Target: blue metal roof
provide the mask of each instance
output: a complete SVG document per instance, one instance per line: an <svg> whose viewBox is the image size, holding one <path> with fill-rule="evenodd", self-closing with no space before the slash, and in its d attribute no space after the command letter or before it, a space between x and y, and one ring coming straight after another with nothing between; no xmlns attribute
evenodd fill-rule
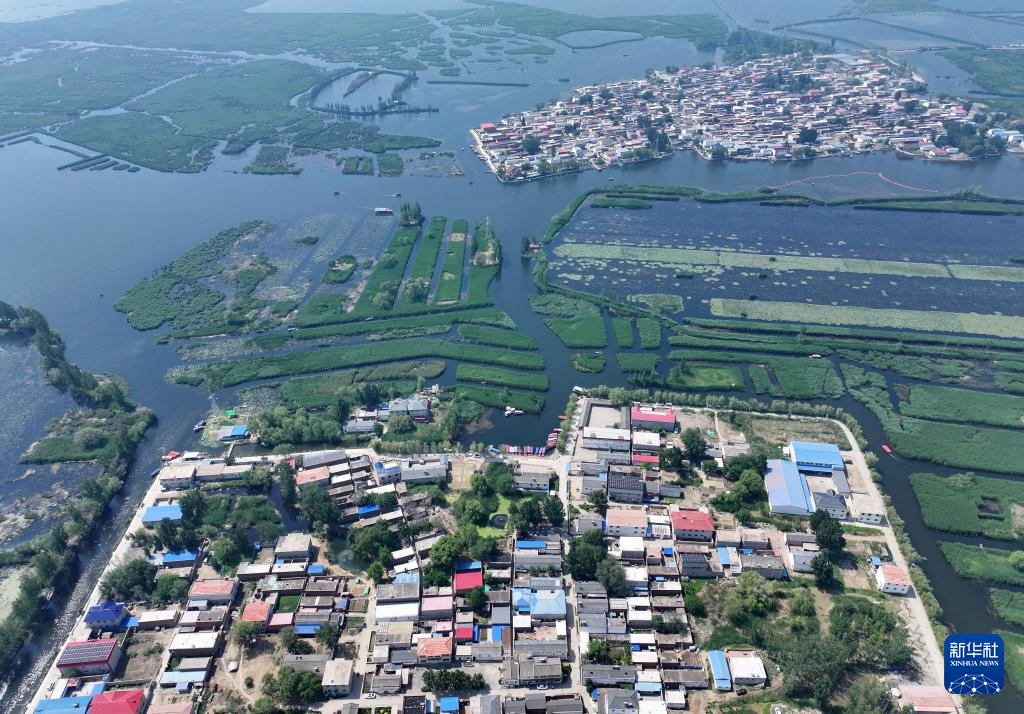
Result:
<svg viewBox="0 0 1024 714"><path fill-rule="evenodd" d="M728 547L717 547L720 565L726 566L730 565L730 560L729 551Z"/></svg>
<svg viewBox="0 0 1024 714"><path fill-rule="evenodd" d="M536 549L544 549L546 545L544 541L532 540L515 540L515 548L520 549L527 549L531 550Z"/></svg>
<svg viewBox="0 0 1024 714"><path fill-rule="evenodd" d="M120 622L125 613L124 605L108 600L102 602L89 608L84 618L85 624L91 624L107 622Z"/></svg>
<svg viewBox="0 0 1024 714"><path fill-rule="evenodd" d="M477 571L482 569L482 563L479 561L464 561L456 564L455 568L456 572L470 572Z"/></svg>
<svg viewBox="0 0 1024 714"><path fill-rule="evenodd" d="M802 468L816 467L839 468L844 468L843 461L838 447L834 444L816 442L794 441L790 444L792 459Z"/></svg>
<svg viewBox="0 0 1024 714"><path fill-rule="evenodd" d="M307 573L311 575L320 575L324 573L326 568L321 564L310 564L307 569Z"/></svg>
<svg viewBox="0 0 1024 714"><path fill-rule="evenodd" d="M566 615L566 602L564 590L541 590L531 596L531 615Z"/></svg>
<svg viewBox="0 0 1024 714"><path fill-rule="evenodd" d="M657 682L637 682L634 686L635 691L647 693L657 693L661 691L661 684Z"/></svg>
<svg viewBox="0 0 1024 714"><path fill-rule="evenodd" d="M440 710L443 712L455 712L459 711L460 701L458 697L450 696L452 697L444 697L440 698Z"/></svg>
<svg viewBox="0 0 1024 714"><path fill-rule="evenodd" d="M318 623L314 624L295 624L294 631L296 635L302 635L311 636L316 634L322 626Z"/></svg>
<svg viewBox="0 0 1024 714"><path fill-rule="evenodd" d="M708 653L709 660L711 665L712 674L715 682L715 688L721 690L728 690L732 688L732 681L726 657L724 652L720 650L713 650Z"/></svg>
<svg viewBox="0 0 1024 714"><path fill-rule="evenodd" d="M491 627L491 641L501 641L502 634L506 626L499 625L495 625Z"/></svg>
<svg viewBox="0 0 1024 714"><path fill-rule="evenodd" d="M358 515L364 515L380 511L380 506L375 504L369 504L371 505L358 506L357 511Z"/></svg>
<svg viewBox="0 0 1024 714"><path fill-rule="evenodd" d="M50 714L62 714L65 712L74 712L81 713L87 710L92 699L92 696L76 696L57 699L43 699L35 707L34 712L46 712Z"/></svg>
<svg viewBox="0 0 1024 714"><path fill-rule="evenodd" d="M199 684L205 681L207 674L206 670L181 670L179 671L169 671L161 675L160 682L162 686Z"/></svg>
<svg viewBox="0 0 1024 714"><path fill-rule="evenodd" d="M519 588L513 588L512 592L511 601L512 605L515 609L528 611L532 608L533 602L533 594L529 589Z"/></svg>
<svg viewBox="0 0 1024 714"><path fill-rule="evenodd" d="M237 425L231 428L231 436L246 436L248 433L248 429L247 425Z"/></svg>
<svg viewBox="0 0 1024 714"><path fill-rule="evenodd" d="M394 583L414 583L419 582L419 574L414 572L399 573L394 579Z"/></svg>
<svg viewBox="0 0 1024 714"><path fill-rule="evenodd" d="M192 562L198 559L198 551L184 550L179 551L167 551L161 554L161 562L165 564L187 562Z"/></svg>
<svg viewBox="0 0 1024 714"><path fill-rule="evenodd" d="M174 521L182 519L182 511L180 505L175 504L171 505L150 506L144 512L142 519L142 523L155 523L164 520L170 520Z"/></svg>
<svg viewBox="0 0 1024 714"><path fill-rule="evenodd" d="M765 478L765 487L768 494L769 505L772 512L796 514L811 513L814 509L811 502L810 493L806 478L800 474L798 465L790 461L775 459L767 461L767 470Z"/></svg>

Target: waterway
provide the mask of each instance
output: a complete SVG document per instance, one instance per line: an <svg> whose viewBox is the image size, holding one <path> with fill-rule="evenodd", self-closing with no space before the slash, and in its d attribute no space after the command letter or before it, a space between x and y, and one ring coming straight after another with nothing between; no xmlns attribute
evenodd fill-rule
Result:
<svg viewBox="0 0 1024 714"><path fill-rule="evenodd" d="M67 154L27 142L0 150L0 214L5 220L0 267L0 299L41 309L66 341L68 359L96 372L111 372L126 378L137 401L156 410L160 420L142 444L122 498L112 505L109 523L81 559L82 578L66 598L66 607L39 639L25 673L0 699L0 711L16 711L56 652L149 483L148 476L161 452L193 444L192 423L211 406L206 392L165 383L164 371L180 362L172 348L153 344L152 334L133 331L112 305L124 290L188 248L221 229L255 217L286 226L314 214L364 213L379 205L396 205L395 192L421 203L428 214L491 220L503 244L506 260L492 290L496 303L541 345L553 387L543 414L505 419L496 414L493 428L472 438L513 443L542 443L562 409L571 385L623 384L614 364L615 347L607 349L609 367L603 374L585 375L570 369L567 350L529 309L524 297L533 290L528 264L518 258L520 236L540 236L552 215L585 189L617 183L686 184L725 192L784 184L827 174L880 173L899 183L941 191L972 185L992 194L1022 194L1020 158L1010 157L987 163L946 164L904 160L890 154L794 163L709 163L688 152L665 161L512 186L500 185L469 150L468 127L567 93L578 84L640 76L646 67L707 60L686 43L647 40L591 50L561 51L546 64L522 63L519 73L529 88L465 87L419 84L405 96L409 104L439 106L438 114L384 117L378 121L387 130L438 136L465 170L461 178L409 175L391 179L345 176L322 156L301 160L305 170L300 176L253 176L239 173L238 157L219 159L209 171L196 175L111 172L56 172ZM955 576L935 547L936 534L924 527L906 477L911 471L936 468L882 456L879 469L916 547L928 560L925 567L951 623L962 632L985 632L998 626L987 612L984 589ZM34 436L27 429L0 444L0 463L13 462ZM26 411L15 389L0 390L0 412L7 420ZM854 403L843 405L862 418L873 451L880 452L881 435L876 421ZM992 712L1022 711L1024 700L1007 693L991 700ZM820 217L820 240L833 240L845 230L841 221ZM823 193L847 190L842 182L807 182ZM226 405L231 395L216 395ZM872 191L889 192L879 183Z"/></svg>

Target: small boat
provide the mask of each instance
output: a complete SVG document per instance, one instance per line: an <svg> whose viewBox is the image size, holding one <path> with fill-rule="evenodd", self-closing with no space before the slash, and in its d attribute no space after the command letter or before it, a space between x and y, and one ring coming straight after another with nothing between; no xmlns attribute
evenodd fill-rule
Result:
<svg viewBox="0 0 1024 714"><path fill-rule="evenodd" d="M565 415L559 415L558 418L559 420L563 420L567 418L567 416Z"/></svg>
<svg viewBox="0 0 1024 714"><path fill-rule="evenodd" d="M883 443L881 449L887 454L891 454L894 452L888 444Z"/></svg>
<svg viewBox="0 0 1024 714"><path fill-rule="evenodd" d="M158 468L153 470L150 474L150 478L156 478L159 474L161 470L162 469Z"/></svg>
<svg viewBox="0 0 1024 714"><path fill-rule="evenodd" d="M176 451L170 451L160 458L164 461L169 461L177 458L181 456L181 453Z"/></svg>
<svg viewBox="0 0 1024 714"><path fill-rule="evenodd" d="M822 355L818 354L811 354L807 356L810 359L822 359Z"/></svg>
<svg viewBox="0 0 1024 714"><path fill-rule="evenodd" d="M205 428L207 424L207 420L202 420L198 422L193 426L193 432L200 432Z"/></svg>
<svg viewBox="0 0 1024 714"><path fill-rule="evenodd" d="M398 192L393 195L396 197L401 197L402 195L402 193L400 192Z"/></svg>

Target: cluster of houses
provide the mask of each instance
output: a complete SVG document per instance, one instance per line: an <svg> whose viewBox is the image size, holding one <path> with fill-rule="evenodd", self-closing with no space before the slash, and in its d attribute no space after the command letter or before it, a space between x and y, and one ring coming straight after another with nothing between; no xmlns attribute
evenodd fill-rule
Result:
<svg viewBox="0 0 1024 714"><path fill-rule="evenodd" d="M343 425L343 432L354 434L365 434L374 432L377 423L387 423L391 417L400 416L407 416L418 422L428 422L431 416L430 399L415 395L410 397L398 398L379 405L374 409L360 409L351 414L349 418Z"/></svg>
<svg viewBox="0 0 1024 714"><path fill-rule="evenodd" d="M472 662L497 664L503 686L520 687L559 683L564 676L562 663L568 659L569 641L565 584L562 575L562 544L560 538L510 541L509 553L497 556L487 563L466 560L455 565L450 586L423 587L420 573L430 565L430 550L440 535L418 538L411 547L392 552L393 568L391 581L377 586L375 624L370 646L370 660L374 666L368 689L376 694L396 694L408 687L415 667L446 668ZM474 609L467 597L473 590L483 594L485 600Z"/></svg>
<svg viewBox="0 0 1024 714"><path fill-rule="evenodd" d="M124 603L105 600L87 607L73 637L65 644L55 664L62 677L33 711L53 714L93 712L116 714L193 714L197 703L191 693L204 687L212 677L234 620L254 623L260 632L276 632L290 626L298 636L313 637L324 624L343 625L351 600L347 579L327 574L323 565L316 562L316 553L309 534L291 533L281 537L274 548L261 551L258 563L243 563L235 577L198 577L203 566L203 550L158 552L149 559L157 566L156 577L171 574L190 583L184 603L158 608L142 603ZM327 653L308 655L285 655L281 664L321 674L325 695L347 696L352 684L352 661ZM158 670L143 674L128 667L138 650L129 653L126 644L133 638L159 636L161 658ZM244 582L253 584L243 602Z"/></svg>
<svg viewBox="0 0 1024 714"><path fill-rule="evenodd" d="M882 56L830 54L813 56L791 55L754 59L736 66L684 67L649 72L646 78L578 88L569 99L557 101L536 110L515 113L472 130L476 150L502 181L522 181L588 168L600 168L667 155L671 148L692 148L706 158L785 160L810 156L836 156L891 147L934 158L956 158L956 148L934 146L932 137L943 134L945 121L969 122L972 116L956 100L922 96L923 81ZM651 145L651 128L667 136L669 148ZM1023 138L1002 129L1009 145L1019 145Z"/></svg>

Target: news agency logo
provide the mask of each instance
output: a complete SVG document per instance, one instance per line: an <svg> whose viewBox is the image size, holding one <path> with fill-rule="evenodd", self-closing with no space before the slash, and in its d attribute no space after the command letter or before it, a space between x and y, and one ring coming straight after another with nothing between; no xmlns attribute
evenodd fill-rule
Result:
<svg viewBox="0 0 1024 714"><path fill-rule="evenodd" d="M1000 692L1004 686L1004 641L999 635L948 635L945 641L944 650L944 684L947 691L954 694L968 695L975 694L991 694Z"/></svg>

